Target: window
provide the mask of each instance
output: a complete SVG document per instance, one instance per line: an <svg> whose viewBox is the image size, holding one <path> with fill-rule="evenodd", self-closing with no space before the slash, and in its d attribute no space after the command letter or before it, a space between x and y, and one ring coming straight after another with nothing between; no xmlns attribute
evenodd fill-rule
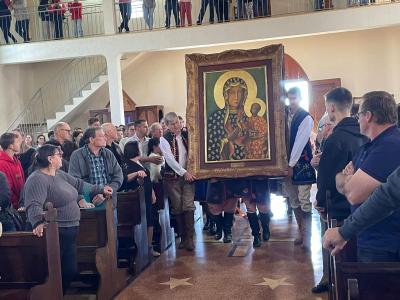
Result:
<svg viewBox="0 0 400 300"><path fill-rule="evenodd" d="M284 87L287 92L290 88L294 87L298 87L300 89L301 93L302 100L300 104L300 105L304 110L309 111L309 102L310 104L309 97L309 85L308 81L300 80L288 80L290 81L285 81L284 86ZM289 103L289 101L286 97L285 102L286 105L290 104Z"/></svg>
<svg viewBox="0 0 400 300"><path fill-rule="evenodd" d="M143 18L143 0L132 0L131 4L132 12L132 18Z"/></svg>

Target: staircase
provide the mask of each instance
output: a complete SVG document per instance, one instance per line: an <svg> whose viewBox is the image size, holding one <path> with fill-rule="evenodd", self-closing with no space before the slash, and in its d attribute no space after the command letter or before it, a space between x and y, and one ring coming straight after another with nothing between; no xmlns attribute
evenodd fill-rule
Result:
<svg viewBox="0 0 400 300"><path fill-rule="evenodd" d="M108 81L106 63L104 57L86 57L71 60L59 73L35 93L18 117L12 123L9 127L8 131L18 127L27 134L34 135L50 131L59 122L64 120L78 107L104 84Z"/></svg>

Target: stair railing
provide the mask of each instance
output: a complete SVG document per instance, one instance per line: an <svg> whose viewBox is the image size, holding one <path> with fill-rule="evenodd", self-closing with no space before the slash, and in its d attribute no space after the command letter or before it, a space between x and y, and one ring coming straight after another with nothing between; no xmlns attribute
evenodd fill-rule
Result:
<svg viewBox="0 0 400 300"><path fill-rule="evenodd" d="M100 56L89 57L73 59L63 67L61 71L42 87L38 89L21 112L8 128L8 131L18 127L27 134L35 136L48 130L46 121L55 117L55 112L64 112L64 106L73 103L73 98L81 96L83 90L89 89L91 83L95 82L100 75L106 75L106 59Z"/></svg>

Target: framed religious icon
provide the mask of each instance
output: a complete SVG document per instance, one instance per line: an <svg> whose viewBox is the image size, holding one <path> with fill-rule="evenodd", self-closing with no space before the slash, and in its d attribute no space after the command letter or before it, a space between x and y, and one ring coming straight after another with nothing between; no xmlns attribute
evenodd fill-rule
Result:
<svg viewBox="0 0 400 300"><path fill-rule="evenodd" d="M188 170L192 171L198 179L218 177L227 178L245 177L261 175L270 176L285 176L287 171L287 159L285 141L285 130L283 92L282 82L283 70L283 45L273 45L264 48L251 50L231 50L215 54L194 54L186 55L186 65L188 89L187 122L189 133L189 149Z"/></svg>

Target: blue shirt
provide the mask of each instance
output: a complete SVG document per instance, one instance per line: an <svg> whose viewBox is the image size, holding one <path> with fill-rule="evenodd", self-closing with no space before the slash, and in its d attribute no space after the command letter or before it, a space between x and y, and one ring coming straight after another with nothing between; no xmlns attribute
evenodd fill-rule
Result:
<svg viewBox="0 0 400 300"><path fill-rule="evenodd" d="M372 141L362 146L355 160L355 170L360 169L378 181L382 183L386 182L388 176L400 166L400 130L395 126L387 129L378 136ZM358 246L377 250L396 251L400 251L400 209L389 217L363 231L358 237ZM351 207L354 212L359 206L359 205Z"/></svg>

